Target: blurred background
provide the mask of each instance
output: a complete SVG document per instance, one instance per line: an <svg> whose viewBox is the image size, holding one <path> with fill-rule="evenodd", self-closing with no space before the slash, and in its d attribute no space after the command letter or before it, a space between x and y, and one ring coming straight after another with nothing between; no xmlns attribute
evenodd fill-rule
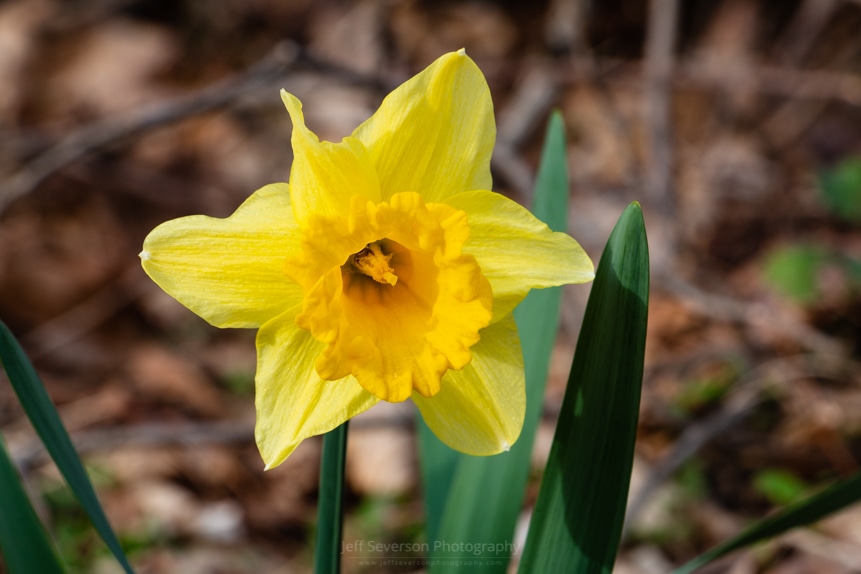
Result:
<svg viewBox="0 0 861 574"><path fill-rule="evenodd" d="M371 114L385 93L445 52L465 47L487 76L497 112L498 139L493 166L495 189L528 205L546 120L555 107L565 116L571 184L570 232L596 261L613 224L628 201L639 200L644 208L652 258L652 295L644 388L628 523L617 572L650 574L665 572L738 531L746 523L830 480L859 471L861 449L861 4L858 0L546 0L542 1L296 0L5 0L0 12L0 316L19 337L42 377L91 472L109 517L140 573L310 572L320 443L309 439L281 467L265 473L253 440L254 331L213 329L160 291L141 271L137 255L146 232L167 219L198 213L226 217L257 187L289 179L291 125L277 93L283 86L303 100L309 126L324 139L339 140ZM419 541L423 522L410 404L374 408L350 427L346 540ZM43 453L6 380L0 383L0 430L73 571L104 573L119 571ZM861 562L861 508L736 555L714 572L856 573ZM523 522L536 498L589 285L568 288ZM387 571L346 562L344 572Z"/></svg>

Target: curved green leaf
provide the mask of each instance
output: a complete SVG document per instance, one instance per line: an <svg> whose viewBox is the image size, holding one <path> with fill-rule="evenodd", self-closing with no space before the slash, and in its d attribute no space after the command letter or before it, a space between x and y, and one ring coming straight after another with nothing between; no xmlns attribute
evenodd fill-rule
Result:
<svg viewBox="0 0 861 574"><path fill-rule="evenodd" d="M731 552L751 545L755 543L781 534L796 527L813 523L832 513L843 509L861 500L861 472L849 478L838 481L820 492L808 498L788 506L775 514L752 525L733 538L719 545L676 570L672 574L687 574Z"/></svg>
<svg viewBox="0 0 861 574"><path fill-rule="evenodd" d="M7 373L10 382L23 408L50 455L73 492L89 516L97 531L127 573L132 574L133 570L129 564L116 537L109 524L87 475L56 410L35 370L12 333L4 323L0 320L0 359Z"/></svg>
<svg viewBox="0 0 861 574"><path fill-rule="evenodd" d="M2 440L0 440L0 499L2 506L0 513L0 548L10 574L31 574L36 572L47 574L63 574L65 571L50 540L38 518L22 485Z"/></svg>
<svg viewBox="0 0 861 574"><path fill-rule="evenodd" d="M519 571L523 573L567 572L580 573L611 573L622 530L633 457L642 381L649 288L648 250L641 208L635 203L626 208L611 234L596 273L579 338L553 444L531 523Z"/></svg>
<svg viewBox="0 0 861 574"><path fill-rule="evenodd" d="M464 455L448 447L437 439L422 417L418 416L416 422L416 427L419 451L419 458L425 513L425 523L426 537L429 542L439 540L439 532L449 493L458 467Z"/></svg>

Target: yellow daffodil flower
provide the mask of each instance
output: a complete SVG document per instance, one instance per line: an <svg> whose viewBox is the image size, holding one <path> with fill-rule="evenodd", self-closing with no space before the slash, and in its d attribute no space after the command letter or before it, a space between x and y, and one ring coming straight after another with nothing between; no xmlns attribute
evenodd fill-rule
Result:
<svg viewBox="0 0 861 574"><path fill-rule="evenodd" d="M226 220L194 215L166 222L148 234L141 255L145 272L164 290L214 326L257 328L256 439L267 469L282 463L303 439L329 431L381 400L396 402L411 398L434 433L453 449L479 456L506 451L520 434L526 405L521 347L511 311L531 289L592 280L593 264L572 237L551 231L524 208L491 190L490 160L496 133L488 84L474 62L462 51L445 55L390 94L372 117L339 143L321 142L305 125L301 104L292 94L281 92L293 124L293 160L289 184L275 183L256 191Z"/></svg>

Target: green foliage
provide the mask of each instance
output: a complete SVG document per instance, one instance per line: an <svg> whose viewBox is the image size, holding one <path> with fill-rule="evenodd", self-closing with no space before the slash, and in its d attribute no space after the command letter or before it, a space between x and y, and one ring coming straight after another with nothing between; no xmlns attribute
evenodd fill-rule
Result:
<svg viewBox="0 0 861 574"><path fill-rule="evenodd" d="M774 514L753 524L738 535L698 557L676 570L672 574L688 574L705 565L731 552L782 534L791 529L813 523L833 513L857 503L861 496L861 473L857 473L851 477L838 481L816 494L794 503Z"/></svg>
<svg viewBox="0 0 861 574"><path fill-rule="evenodd" d="M753 487L764 496L772 503L776 505L784 505L798 500L809 488L807 484L794 474L788 471L779 469L765 469L756 473L753 480Z"/></svg>
<svg viewBox="0 0 861 574"><path fill-rule="evenodd" d="M340 566L343 520L343 502L345 462L348 426L348 421L324 435L322 457L320 471L320 484L318 496L318 517L314 564L316 574L336 574L340 572Z"/></svg>
<svg viewBox="0 0 861 574"><path fill-rule="evenodd" d="M40 481L39 488L51 517L51 524L60 554L72 572L91 572L97 559L108 554L108 550L104 545L100 544L98 534L93 528L89 518L74 494L60 477L50 477ZM113 483L113 479L104 469L97 466L87 465L86 470L96 488L100 489L108 487Z"/></svg>
<svg viewBox="0 0 861 574"><path fill-rule="evenodd" d="M550 356L557 333L562 295L560 287L531 292L514 312L521 339L526 374L527 410L523 429L519 438L509 452L492 457L472 457L455 452L440 443L421 422L419 431L428 537L432 550L435 542L457 545L487 543L498 545L470 565L458 566L455 560L442 562L431 567L432 572L466 571L471 572L505 572L513 545L514 531L529 474L531 452L535 434L540 419ZM567 221L568 185L566 150L563 121L558 112L550 117L536 188L533 213L555 230L565 230ZM436 552L435 557L444 557L447 552ZM453 550L453 554L463 556L463 551Z"/></svg>
<svg viewBox="0 0 861 574"><path fill-rule="evenodd" d="M824 245L796 242L779 248L770 253L764 263L764 276L767 283L778 292L801 305L812 305L823 296L825 290L834 291L830 285L823 289L822 282L823 273L828 267L842 277L851 297L861 288L861 260ZM819 189L824 200L835 215L852 223L861 224L861 157L850 157L832 168L822 172L819 179Z"/></svg>
<svg viewBox="0 0 861 574"><path fill-rule="evenodd" d="M766 260L764 268L764 275L769 284L776 290L787 297L801 304L809 304L815 302L819 295L818 280L820 272L829 259L827 252L821 247L810 245L796 244L779 248L771 253Z"/></svg>
<svg viewBox="0 0 861 574"><path fill-rule="evenodd" d="M857 259L849 257L842 258L842 263L852 286L855 290L861 287L861 259Z"/></svg>
<svg viewBox="0 0 861 574"><path fill-rule="evenodd" d="M604 250L591 291L554 439L519 570L523 573L564 572L587 573L608 573L612 571L623 526L636 435L643 370L649 291L649 265L644 223L639 205L633 203L623 212Z"/></svg>
<svg viewBox="0 0 861 574"><path fill-rule="evenodd" d="M682 414L687 415L720 401L727 393L736 377L736 372L731 366L725 366L721 372L710 376L706 376L686 382L674 400L673 406Z"/></svg>
<svg viewBox="0 0 861 574"><path fill-rule="evenodd" d="M73 572L84 572L90 570L94 559L99 548L98 537L87 516L74 496L64 483L57 481L50 485L43 485L40 489L43 493L44 500L53 518L52 529L55 535L60 554Z"/></svg>
<svg viewBox="0 0 861 574"><path fill-rule="evenodd" d="M53 404L35 370L12 333L4 323L0 322L0 357L11 384L24 410L44 445L74 494L86 512L100 536L128 574L132 574L132 569L127 560L118 541L109 524L88 477Z"/></svg>
<svg viewBox="0 0 861 574"><path fill-rule="evenodd" d="M226 389L232 394L238 397L253 397L255 390L255 373L251 371L236 369L238 370L229 371L223 376L222 381Z"/></svg>
<svg viewBox="0 0 861 574"><path fill-rule="evenodd" d="M37 516L23 487L2 440L0 438L0 499L2 506L0 513L0 548L7 568L10 574L61 574L65 571L51 542Z"/></svg>
<svg viewBox="0 0 861 574"><path fill-rule="evenodd" d="M420 465L425 513L426 529L426 536L429 541L439 540L439 533L449 493L457 468L464 456L449 448L437 439L425 422L422 417L417 417L416 425L417 429Z"/></svg>
<svg viewBox="0 0 861 574"><path fill-rule="evenodd" d="M856 223L861 223L861 158L851 157L843 161L836 166L823 172L820 177L819 183L822 194L826 202L835 214L846 220Z"/></svg>
<svg viewBox="0 0 861 574"><path fill-rule="evenodd" d="M680 486L687 497L696 500L705 497L708 490L708 486L706 476L701 464L697 459L693 459L684 464L679 471L677 479Z"/></svg>
<svg viewBox="0 0 861 574"><path fill-rule="evenodd" d="M825 297L832 300L855 296L861 288L861 260L828 247L811 243L794 243L776 249L769 254L764 263L763 275L766 281L773 289L799 304L807 306L815 304ZM831 282L826 285L823 280L827 270Z"/></svg>

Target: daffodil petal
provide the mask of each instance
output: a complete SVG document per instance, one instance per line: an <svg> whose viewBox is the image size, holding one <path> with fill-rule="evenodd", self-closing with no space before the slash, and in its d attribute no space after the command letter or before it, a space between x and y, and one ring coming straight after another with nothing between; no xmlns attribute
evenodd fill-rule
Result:
<svg viewBox="0 0 861 574"><path fill-rule="evenodd" d="M268 185L255 192L229 218L221 219L198 215L171 220L160 225L147 236L140 255L145 272L165 291L195 313L217 327L257 327L301 301L302 292L298 285L283 272L284 260L292 245L296 244L296 224L290 204L290 187L284 183Z"/></svg>
<svg viewBox="0 0 861 574"><path fill-rule="evenodd" d="M257 417L255 437L266 468L270 469L282 463L304 439L330 431L352 417L366 410L379 400L362 388L352 376L335 381L323 381L315 371L314 362L325 346L311 336L310 332L296 326L295 319L300 309L296 307L265 324L258 332L257 339L258 359L256 379L256 399Z"/></svg>
<svg viewBox="0 0 861 574"><path fill-rule="evenodd" d="M473 255L478 262L482 272L492 286L494 299L493 322L498 320L510 313L532 288L540 288L591 281L594 277L594 267L588 256L577 242L566 234L552 231L522 206L498 193L481 190L465 192L448 198L444 203L467 213L470 235L463 248L464 252Z"/></svg>
<svg viewBox="0 0 861 574"><path fill-rule="evenodd" d="M472 60L462 51L442 56L422 72L405 82L386 97L375 114L356 129L353 135L364 143L376 167L384 200L399 192L412 191L420 193L426 202L439 202L452 194L467 190L491 188L490 161L496 133L491 96L485 78Z"/></svg>
<svg viewBox="0 0 861 574"><path fill-rule="evenodd" d="M293 191L293 209L300 224L315 225L312 216L323 217L342 216L348 212L351 197L358 195L375 202L380 200L379 182L374 167L362 142L353 137L344 138L340 143L322 142L306 127L300 100L282 89L281 96L293 123L292 142L294 158L290 174L290 184Z"/></svg>
<svg viewBox="0 0 861 574"><path fill-rule="evenodd" d="M520 435L525 413L525 387L523 363L519 339L513 317L509 316L481 331L481 340L472 348L473 360L460 371L451 370L443 377L440 391L429 399L414 391L412 398L428 425L439 439L453 449L476 456L491 455L508 450Z"/></svg>

